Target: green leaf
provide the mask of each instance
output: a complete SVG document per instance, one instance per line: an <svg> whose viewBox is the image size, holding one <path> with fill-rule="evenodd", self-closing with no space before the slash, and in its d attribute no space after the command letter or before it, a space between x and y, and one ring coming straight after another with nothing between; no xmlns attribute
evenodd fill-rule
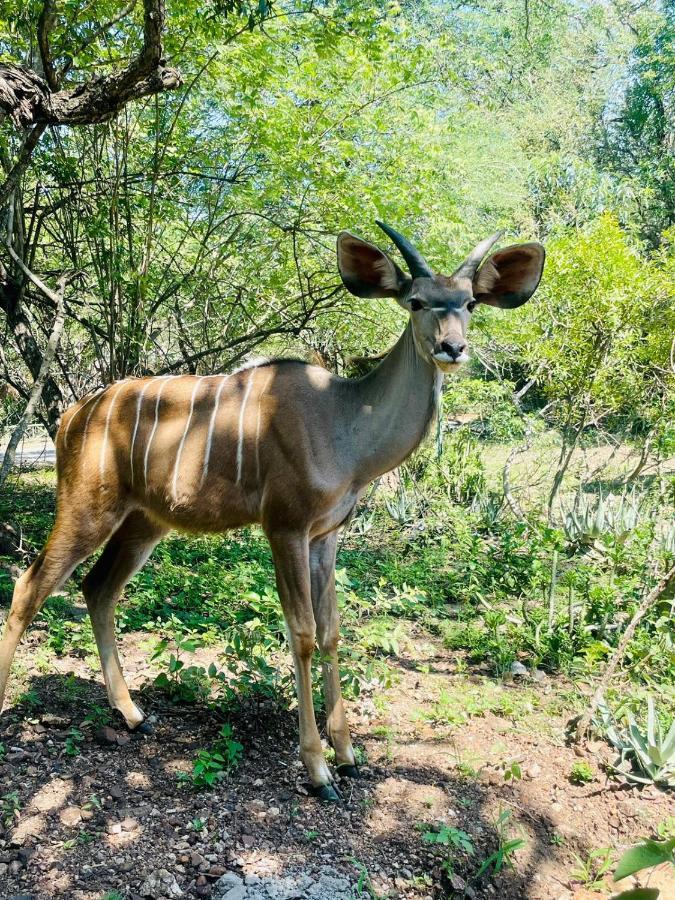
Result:
<svg viewBox="0 0 675 900"><path fill-rule="evenodd" d="M613 900L658 900L660 892L655 888L636 888L625 891L620 894L613 897Z"/></svg>
<svg viewBox="0 0 675 900"><path fill-rule="evenodd" d="M628 850L620 859L613 877L614 881L618 881L646 868L651 868L667 861L675 864L675 837L667 841L661 842L649 840Z"/></svg>

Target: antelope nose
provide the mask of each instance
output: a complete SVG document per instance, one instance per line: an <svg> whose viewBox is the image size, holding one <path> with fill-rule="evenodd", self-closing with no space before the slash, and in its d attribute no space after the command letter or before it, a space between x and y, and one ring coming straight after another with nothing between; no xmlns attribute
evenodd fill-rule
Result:
<svg viewBox="0 0 675 900"><path fill-rule="evenodd" d="M453 361L457 360L465 351L467 347L466 341L449 341L441 343L441 351L446 353L451 357Z"/></svg>

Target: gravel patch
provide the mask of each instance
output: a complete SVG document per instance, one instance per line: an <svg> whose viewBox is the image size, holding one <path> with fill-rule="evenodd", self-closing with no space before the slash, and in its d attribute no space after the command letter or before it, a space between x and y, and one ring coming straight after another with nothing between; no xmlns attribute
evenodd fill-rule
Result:
<svg viewBox="0 0 675 900"><path fill-rule="evenodd" d="M271 877L263 877L248 874L244 879L233 873L224 874L215 884L212 895L213 900L306 900L352 900L353 894L349 881L333 868L324 866L312 873L302 872L290 872L283 876Z"/></svg>

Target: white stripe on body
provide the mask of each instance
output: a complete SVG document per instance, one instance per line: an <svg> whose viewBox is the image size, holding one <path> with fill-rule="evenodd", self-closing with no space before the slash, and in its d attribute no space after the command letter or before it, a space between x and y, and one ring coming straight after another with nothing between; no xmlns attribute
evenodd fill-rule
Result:
<svg viewBox="0 0 675 900"><path fill-rule="evenodd" d="M241 483L243 461L244 425L244 421L246 406L248 401L256 371L256 368L252 368L248 377L240 411L239 420L239 429L237 451L236 462L237 460L237 471L236 484Z"/></svg>
<svg viewBox="0 0 675 900"><path fill-rule="evenodd" d="M261 403L263 394L265 393L272 377L270 372L258 396L256 430L255 445L256 473L257 483L260 487L260 450L259 446L261 422Z"/></svg>
<svg viewBox="0 0 675 900"><path fill-rule="evenodd" d="M84 467L86 458L84 454L84 449L86 444L88 433L89 424L93 414L109 388L105 387L98 396L87 417L83 431L82 442L80 449L82 470Z"/></svg>
<svg viewBox="0 0 675 900"><path fill-rule="evenodd" d="M215 396L214 405L210 418L205 449L202 475L200 482L200 489L203 485L208 473L212 441L221 394L226 383L230 376L221 376L221 382L218 388Z"/></svg>
<svg viewBox="0 0 675 900"><path fill-rule="evenodd" d="M135 442L139 426L143 398L148 388L152 384L152 380L148 380L148 381L140 393L137 400L136 415L135 423L132 437L130 453L130 483L133 488L134 482L134 454Z"/></svg>
<svg viewBox="0 0 675 900"><path fill-rule="evenodd" d="M153 425L146 449L144 460L144 484L147 489L148 471L148 466L149 456L153 440L158 426L159 406L160 401L163 390L169 380L181 376L173 375L162 376L164 379L159 388L155 404L155 412Z"/></svg>
<svg viewBox="0 0 675 900"><path fill-rule="evenodd" d="M68 446L68 434L71 426L74 420L80 412L81 412L100 394L100 389L93 392L91 396L85 401L83 405L79 406L68 421L63 434L63 444L65 450Z"/></svg>
<svg viewBox="0 0 675 900"><path fill-rule="evenodd" d="M117 389L112 396L108 412L106 418L103 442L102 442L99 460L99 470L101 478L104 476L109 429L112 412L116 402L118 394L125 383L125 381L118 383Z"/></svg>
<svg viewBox="0 0 675 900"><path fill-rule="evenodd" d="M172 495L175 502L177 499L176 491L177 489L177 482L181 458L193 415L196 395L200 385L206 376L202 376L197 379L192 391L190 407L184 430L177 453L175 462L172 483Z"/></svg>

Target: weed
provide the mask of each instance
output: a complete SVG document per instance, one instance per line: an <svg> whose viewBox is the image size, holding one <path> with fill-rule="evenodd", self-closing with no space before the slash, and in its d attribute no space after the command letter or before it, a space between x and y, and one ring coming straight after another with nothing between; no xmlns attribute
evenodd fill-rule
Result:
<svg viewBox="0 0 675 900"><path fill-rule="evenodd" d="M84 740L84 735L77 727L71 727L71 728L64 744L65 753L70 756L78 756L80 752L80 745Z"/></svg>
<svg viewBox="0 0 675 900"><path fill-rule="evenodd" d="M83 720L83 724L97 729L110 724L112 720L112 712L109 708L93 705Z"/></svg>
<svg viewBox="0 0 675 900"><path fill-rule="evenodd" d="M574 857L577 863L577 868L572 871L572 879L590 890L602 889L605 885L605 877L611 869L613 864L613 848L601 848L592 851L588 854L585 860L574 853Z"/></svg>
<svg viewBox="0 0 675 900"><path fill-rule="evenodd" d="M503 771L504 782L520 780L522 779L522 771L519 762L514 760L514 761L501 763L501 767Z"/></svg>
<svg viewBox="0 0 675 900"><path fill-rule="evenodd" d="M42 701L37 691L30 689L17 696L16 704L21 707L25 707L29 714L38 710L42 705Z"/></svg>
<svg viewBox="0 0 675 900"><path fill-rule="evenodd" d="M587 784L593 781L595 776L592 768L590 764L584 761L578 761L572 764L570 772L569 779L572 784L579 785Z"/></svg>
<svg viewBox="0 0 675 900"><path fill-rule="evenodd" d="M669 816L657 825L656 832L660 839L666 840L668 839L675 838L675 816Z"/></svg>
<svg viewBox="0 0 675 900"><path fill-rule="evenodd" d="M230 774L239 763L243 749L242 745L234 739L232 729L229 724L225 724L220 728L219 736L212 750L199 750L193 763L192 774L180 773L179 781L190 784L195 790L202 790L210 788Z"/></svg>
<svg viewBox="0 0 675 900"><path fill-rule="evenodd" d="M374 889L367 867L353 856L351 860L359 873L356 885L354 887L357 898L370 898L370 900L383 900L382 896Z"/></svg>
<svg viewBox="0 0 675 900"><path fill-rule="evenodd" d="M5 827L9 827L18 817L19 812L21 808L18 791L14 791L4 795L0 799L0 816Z"/></svg>
<svg viewBox="0 0 675 900"><path fill-rule="evenodd" d="M486 858L481 864L475 876L477 881L492 868L494 874L498 874L503 867L513 868L513 862L512 858L516 851L524 846L526 842L524 838L509 838L508 834L511 815L510 810L502 810L495 821L494 826L497 834L498 842L497 850Z"/></svg>
<svg viewBox="0 0 675 900"><path fill-rule="evenodd" d="M91 795L87 801L83 805L83 809L88 810L102 810L102 804L99 798L95 795Z"/></svg>
<svg viewBox="0 0 675 900"><path fill-rule="evenodd" d="M470 855L474 854L474 847L471 837L465 831L443 824L437 830L425 825L418 826L424 830L422 836L424 841L431 844L439 844L460 850Z"/></svg>

